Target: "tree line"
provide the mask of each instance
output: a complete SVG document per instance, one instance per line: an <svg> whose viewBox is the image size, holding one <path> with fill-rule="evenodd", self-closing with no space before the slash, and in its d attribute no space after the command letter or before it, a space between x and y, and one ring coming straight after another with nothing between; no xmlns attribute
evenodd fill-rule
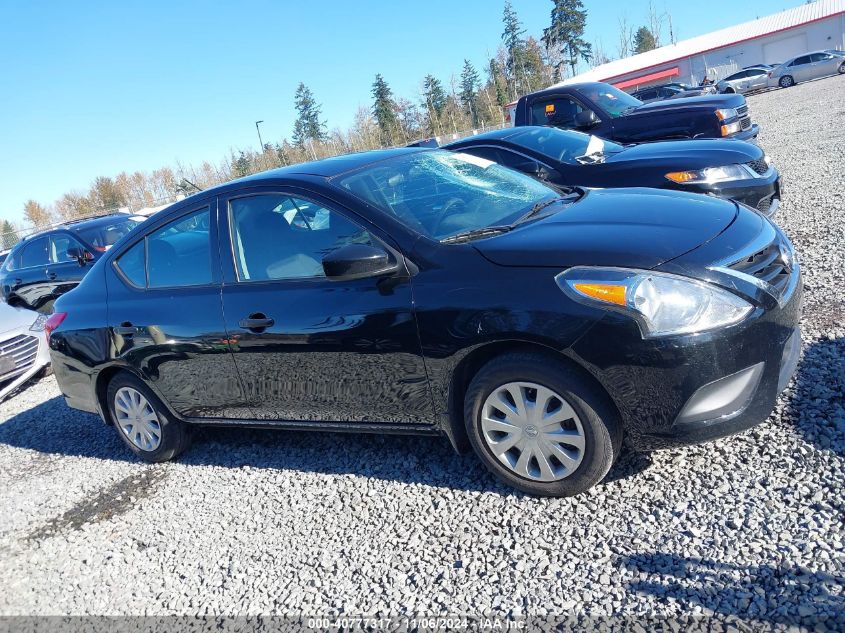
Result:
<svg viewBox="0 0 845 633"><path fill-rule="evenodd" d="M70 191L48 207L33 199L26 201L23 211L27 226L38 228L57 222L125 208L133 210L162 205L204 188L264 170L345 153L406 144L413 140L505 125L505 105L526 93L539 90L576 73L580 63L596 65L610 60L599 43L590 43L583 38L588 14L581 0L551 0L550 22L539 38L528 35L513 5L507 0L503 8L501 44L480 69L465 58L459 73L445 80L428 73L422 80L417 98L396 97L384 75L377 73L371 87L372 105L357 108L350 129L328 128L320 104L308 85L300 81L294 96L296 117L290 137L264 144L259 150L245 149L234 150L217 162L206 161L198 165L177 165L146 172L139 171L95 178L87 192ZM651 25L627 36L629 44L620 56L660 45ZM18 239L18 228L6 220L0 226L1 247L8 248ZM652 34L650 41L642 31Z"/></svg>

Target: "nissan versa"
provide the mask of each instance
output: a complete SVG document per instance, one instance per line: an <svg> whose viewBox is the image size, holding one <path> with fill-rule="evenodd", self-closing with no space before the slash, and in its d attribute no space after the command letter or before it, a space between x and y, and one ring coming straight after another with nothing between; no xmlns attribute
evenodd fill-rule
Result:
<svg viewBox="0 0 845 633"><path fill-rule="evenodd" d="M551 127L530 126L492 131L456 141L443 148L485 158L555 184L607 187L642 186L683 190L734 199L757 209L769 217L774 217L779 207L781 194L780 175L757 144L735 140L712 140L666 141L624 146L579 132Z"/></svg>
<svg viewBox="0 0 845 633"><path fill-rule="evenodd" d="M46 326L55 374L68 405L103 416L136 455L151 462L170 460L187 447L192 426L203 424L447 435L458 451L471 445L484 465L510 485L536 495L572 495L602 480L625 441L640 451L716 439L764 421L795 368L800 345L801 274L790 243L770 220L736 203L700 195L648 189L562 190L477 157L444 151L406 148L344 156L267 172L208 190L186 199L133 230L102 257L75 290L59 298Z"/></svg>

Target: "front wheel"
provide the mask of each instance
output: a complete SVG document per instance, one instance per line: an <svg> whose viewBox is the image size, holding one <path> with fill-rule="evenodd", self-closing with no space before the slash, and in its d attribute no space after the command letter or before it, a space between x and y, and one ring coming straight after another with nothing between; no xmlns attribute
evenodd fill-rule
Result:
<svg viewBox="0 0 845 633"><path fill-rule="evenodd" d="M571 496L589 489L605 476L620 450L622 435L618 415L606 394L562 363L545 355L530 353L512 353L496 358L483 367L471 382L464 402L465 422L471 444L485 466L505 483L530 494L542 496Z"/></svg>
<svg viewBox="0 0 845 633"><path fill-rule="evenodd" d="M843 62L838 68L838 73L841 74L845 74L845 62Z"/></svg>
<svg viewBox="0 0 845 633"><path fill-rule="evenodd" d="M122 372L114 376L108 386L107 396L110 416L119 436L135 455L145 461L153 463L171 460L187 448L190 441L190 430L187 424L172 417L159 399L140 379L126 372Z"/></svg>
<svg viewBox="0 0 845 633"><path fill-rule="evenodd" d="M795 82L792 76L787 75L780 78L779 85L783 88L787 88L793 86Z"/></svg>

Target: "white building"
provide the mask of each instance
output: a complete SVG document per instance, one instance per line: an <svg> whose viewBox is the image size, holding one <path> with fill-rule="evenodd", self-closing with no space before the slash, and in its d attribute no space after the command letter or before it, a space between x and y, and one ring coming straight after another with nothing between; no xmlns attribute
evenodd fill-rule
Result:
<svg viewBox="0 0 845 633"><path fill-rule="evenodd" d="M651 84L678 82L698 85L705 75L714 82L746 66L760 63L771 64L779 63L805 52L829 49L845 50L845 0L818 0L779 13L682 41L640 54L604 64L562 82L558 85L589 81L603 81L629 91Z"/></svg>

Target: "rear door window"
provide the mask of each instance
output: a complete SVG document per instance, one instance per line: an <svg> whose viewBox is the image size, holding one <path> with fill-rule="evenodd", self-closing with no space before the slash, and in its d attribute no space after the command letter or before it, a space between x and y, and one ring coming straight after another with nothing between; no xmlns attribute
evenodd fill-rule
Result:
<svg viewBox="0 0 845 633"><path fill-rule="evenodd" d="M40 266L45 266L49 263L48 252L48 248L49 240L47 236L34 239L24 246L21 258L21 268L26 268Z"/></svg>
<svg viewBox="0 0 845 633"><path fill-rule="evenodd" d="M581 105L574 100L568 97L555 97L557 98L546 99L534 102L531 106L531 123L534 125L552 125L567 128L571 128L575 127L575 116L584 109Z"/></svg>
<svg viewBox="0 0 845 633"><path fill-rule="evenodd" d="M803 56L794 60L790 66L798 66L807 64L811 63L811 61L810 56Z"/></svg>
<svg viewBox="0 0 845 633"><path fill-rule="evenodd" d="M210 214L208 206L177 219L151 233L120 256L115 264L127 281L140 288L162 288L206 285L212 283L210 236Z"/></svg>
<svg viewBox="0 0 845 633"><path fill-rule="evenodd" d="M51 263L58 263L73 262L77 259L68 254L68 250L74 248L85 250L78 241L68 234L61 233L50 236L49 257Z"/></svg>

